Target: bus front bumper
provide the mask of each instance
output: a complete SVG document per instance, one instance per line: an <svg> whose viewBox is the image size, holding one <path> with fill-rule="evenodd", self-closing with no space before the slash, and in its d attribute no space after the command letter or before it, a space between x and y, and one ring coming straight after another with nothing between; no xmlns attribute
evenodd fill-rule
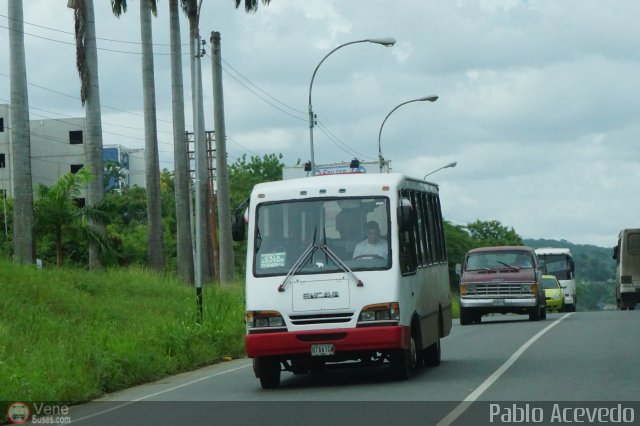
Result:
<svg viewBox="0 0 640 426"><path fill-rule="evenodd" d="M336 354L343 352L371 351L401 349L407 349L410 344L410 326L374 326L369 327L342 329L327 329L307 331L248 334L245 338L247 357L282 355L311 354L311 345L322 344L334 344Z"/></svg>

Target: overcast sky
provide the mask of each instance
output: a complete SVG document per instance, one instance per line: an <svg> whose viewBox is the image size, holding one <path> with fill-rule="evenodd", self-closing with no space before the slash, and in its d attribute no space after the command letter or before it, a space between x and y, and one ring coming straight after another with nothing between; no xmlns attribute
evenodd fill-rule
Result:
<svg viewBox="0 0 640 426"><path fill-rule="evenodd" d="M234 7L234 0L204 0L200 31L207 44L203 65L203 87L207 129L213 130L210 31L221 32L226 125L230 162L242 155L283 154L286 165L310 160L307 112L309 86L313 70L327 53L344 42L389 36L398 40L394 48L366 43L347 46L331 55L318 70L312 90L313 108L321 125L314 130L315 163L378 159L378 132L386 115L402 102L433 94L440 96L436 103L416 102L402 106L387 119L381 134L382 153L395 171L419 177L455 160L458 167L441 170L429 178L439 184L444 217L459 226L477 220L498 220L526 238L565 239L574 243L613 247L621 227L640 227L640 9L638 0L397 0L275 0L252 15ZM76 70L72 12L63 0L23 0L31 119L83 116ZM111 14L108 0L94 0L96 11L104 143L143 148L143 131L138 1L129 1L129 12L118 19ZM158 18L153 19L161 168L173 169L171 121L168 2L160 0ZM0 104L10 99L7 15L7 0L0 2ZM191 123L187 36L188 22L182 17L187 123Z"/></svg>

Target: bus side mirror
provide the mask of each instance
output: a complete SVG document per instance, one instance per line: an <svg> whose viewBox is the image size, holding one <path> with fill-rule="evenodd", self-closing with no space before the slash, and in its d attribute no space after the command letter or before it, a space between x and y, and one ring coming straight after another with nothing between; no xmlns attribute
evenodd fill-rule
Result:
<svg viewBox="0 0 640 426"><path fill-rule="evenodd" d="M461 264L459 263L458 262L455 266L455 271L456 275L460 276L461 274Z"/></svg>
<svg viewBox="0 0 640 426"><path fill-rule="evenodd" d="M232 224L232 239L235 241L243 241L245 237L245 228L244 217L241 215L236 215Z"/></svg>
<svg viewBox="0 0 640 426"><path fill-rule="evenodd" d="M618 255L619 247L617 246L616 245L613 249L613 254L612 258L616 260L618 259Z"/></svg>

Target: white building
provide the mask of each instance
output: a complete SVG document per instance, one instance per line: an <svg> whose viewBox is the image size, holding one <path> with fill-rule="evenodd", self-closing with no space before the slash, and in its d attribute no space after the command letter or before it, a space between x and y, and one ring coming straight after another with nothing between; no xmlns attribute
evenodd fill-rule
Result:
<svg viewBox="0 0 640 426"><path fill-rule="evenodd" d="M61 176L68 172L75 172L84 166L85 162L84 141L85 118L67 118L63 119L30 120L30 138L32 182L35 188L40 183L51 187ZM8 197L12 197L13 191L13 169L10 109L10 105L0 105L0 192L6 192ZM144 170L144 149L129 150L122 146L105 146L103 155L113 156L113 149L117 151L116 157L110 159L118 158L119 164L127 178L123 182L117 183L119 188L136 185L145 187Z"/></svg>

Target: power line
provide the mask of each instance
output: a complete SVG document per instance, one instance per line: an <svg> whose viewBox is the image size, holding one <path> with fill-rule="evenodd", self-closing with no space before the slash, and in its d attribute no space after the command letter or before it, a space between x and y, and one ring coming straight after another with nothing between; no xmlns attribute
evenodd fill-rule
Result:
<svg viewBox="0 0 640 426"><path fill-rule="evenodd" d="M80 100L80 98L76 96L57 91L43 86L38 85L34 83L27 83L28 85L53 93L76 100ZM128 114L133 115L139 117L144 117L144 115L142 114L124 110L119 108L113 107L107 105L101 104L101 107ZM166 120L157 119L157 121L172 124L172 121ZM10 76L4 73L0 72L0 76L7 77L5 78L10 78Z"/></svg>
<svg viewBox="0 0 640 426"><path fill-rule="evenodd" d="M22 21L23 24L52 31L71 35L75 37L75 33L67 31L35 24L24 21ZM109 41L110 42L126 44L142 45L142 42L129 41L110 39L108 38L96 37L97 40ZM169 44L157 43L153 43L154 46L161 46L165 47L172 46ZM8 20L15 20L3 14L0 14L0 17L6 18ZM188 46L188 44L181 44L184 46Z"/></svg>

